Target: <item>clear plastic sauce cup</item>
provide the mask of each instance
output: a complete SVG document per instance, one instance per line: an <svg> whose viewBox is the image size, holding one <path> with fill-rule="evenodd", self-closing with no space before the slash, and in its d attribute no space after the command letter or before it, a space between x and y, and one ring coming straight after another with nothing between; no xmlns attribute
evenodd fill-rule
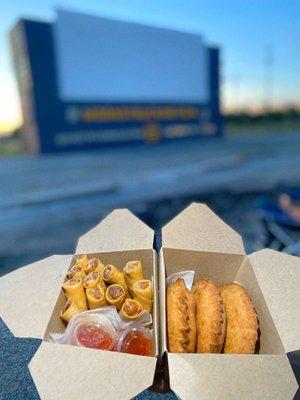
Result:
<svg viewBox="0 0 300 400"><path fill-rule="evenodd" d="M84 320L79 322L74 329L72 336L72 340L74 345L86 347L95 349L104 350L111 350L114 348L116 339L116 331L113 326L108 319L98 316L100 317L94 318L88 318Z"/></svg>
<svg viewBox="0 0 300 400"><path fill-rule="evenodd" d="M118 351L125 353L138 355L145 356L153 356L153 346L152 335L150 330L142 326L132 326L124 330L122 334L118 340Z"/></svg>

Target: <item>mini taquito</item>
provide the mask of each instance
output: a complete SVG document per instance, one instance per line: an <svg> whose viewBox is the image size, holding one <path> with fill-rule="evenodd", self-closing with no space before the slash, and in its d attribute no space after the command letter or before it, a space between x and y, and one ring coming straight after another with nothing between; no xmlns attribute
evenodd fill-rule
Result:
<svg viewBox="0 0 300 400"><path fill-rule="evenodd" d="M103 274L103 279L106 283L107 285L118 284L122 286L127 293L128 289L125 279L124 274L115 267L114 265L108 264L105 268Z"/></svg>
<svg viewBox="0 0 300 400"><path fill-rule="evenodd" d="M103 277L103 273L105 268L105 266L99 259L95 258L92 258L87 262L86 267L86 274L96 271L100 273L101 278Z"/></svg>
<svg viewBox="0 0 300 400"><path fill-rule="evenodd" d="M149 313L151 313L153 301L153 297L152 284L150 280L145 279L135 282L132 288L132 297L140 303L145 311Z"/></svg>
<svg viewBox="0 0 300 400"><path fill-rule="evenodd" d="M104 292L106 291L106 286L102 278L101 277L99 272L95 271L93 271L86 276L83 281L84 287L85 289L89 289L97 287L99 284Z"/></svg>
<svg viewBox="0 0 300 400"><path fill-rule="evenodd" d="M127 262L127 263L123 269L124 274L127 285L130 293L132 294L132 290L134 283L140 280L144 279L142 266L141 261L137 260L135 261L131 261Z"/></svg>
<svg viewBox="0 0 300 400"><path fill-rule="evenodd" d="M85 269L87 264L89 260L88 256L85 254L77 256L75 263L75 265L77 265L83 267Z"/></svg>
<svg viewBox="0 0 300 400"><path fill-rule="evenodd" d="M114 285L109 286L106 291L106 301L111 305L113 305L117 308L118 312L121 308L126 296L126 293L122 285L116 284L112 284Z"/></svg>
<svg viewBox="0 0 300 400"><path fill-rule="evenodd" d="M75 277L83 278L87 275L86 274L83 267L79 265L75 265L68 271L67 276L70 280L71 279Z"/></svg>
<svg viewBox="0 0 300 400"><path fill-rule="evenodd" d="M119 314L122 318L124 320L128 321L132 320L136 320L138 318L142 315L144 310L143 309L142 305L137 301L132 299L126 299L122 306L120 311Z"/></svg>
<svg viewBox="0 0 300 400"><path fill-rule="evenodd" d="M66 302L63 308L60 313L61 318L68 322L69 322L72 317L77 314L81 312L81 311L76 304L74 300L75 299L69 298Z"/></svg>
<svg viewBox="0 0 300 400"><path fill-rule="evenodd" d="M67 299L71 298L73 299L80 310L83 311L87 310L87 301L82 279L77 277L73 277L75 278L70 279L62 285L63 288L65 292Z"/></svg>
<svg viewBox="0 0 300 400"><path fill-rule="evenodd" d="M97 287L89 289L86 290L87 299L88 299L89 308L92 309L99 308L104 306L108 304L107 303L105 295L105 291L102 289L100 285L97 286Z"/></svg>

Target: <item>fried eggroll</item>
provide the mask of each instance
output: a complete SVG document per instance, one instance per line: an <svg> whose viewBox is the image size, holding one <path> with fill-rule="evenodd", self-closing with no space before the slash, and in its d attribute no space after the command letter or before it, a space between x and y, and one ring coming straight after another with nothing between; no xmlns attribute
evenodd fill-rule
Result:
<svg viewBox="0 0 300 400"><path fill-rule="evenodd" d="M89 307L91 309L99 308L103 306L107 305L107 303L105 295L105 291L102 289L100 285L97 285L97 287L88 289L86 291Z"/></svg>
<svg viewBox="0 0 300 400"><path fill-rule="evenodd" d="M227 320L226 338L225 340L224 353L241 354L253 354L255 350L255 346L258 338L258 324L257 315L251 300L243 287L236 283L229 283L231 284L222 285L219 289L224 303Z"/></svg>
<svg viewBox="0 0 300 400"><path fill-rule="evenodd" d="M126 293L122 285L118 284L114 284L110 286L109 286L106 291L106 301L111 305L115 306L117 308L118 312L121 308L126 296Z"/></svg>
<svg viewBox="0 0 300 400"><path fill-rule="evenodd" d="M68 299L71 298L73 299L80 310L83 311L87 310L87 301L82 279L77 277L73 277L75 278L70 279L62 285Z"/></svg>
<svg viewBox="0 0 300 400"><path fill-rule="evenodd" d="M200 280L193 285L192 291L196 304L196 316L197 338L197 353L221 353L225 339L226 327L226 320L223 302L218 288L212 281L208 279Z"/></svg>
<svg viewBox="0 0 300 400"><path fill-rule="evenodd" d="M140 317L143 313L143 308L139 302L135 300L131 299L126 299L122 306L121 310L120 310L119 314L123 319L124 320L128 321L130 320L134 320Z"/></svg>
<svg viewBox="0 0 300 400"><path fill-rule="evenodd" d="M132 289L135 282L144 279L141 261L137 260L138 261L131 261L127 262L127 263L123 269L124 274L127 285L130 292L131 293L132 293Z"/></svg>
<svg viewBox="0 0 300 400"><path fill-rule="evenodd" d="M85 254L77 256L76 260L75 265L78 265L84 268L85 269L87 264L89 260L88 256Z"/></svg>
<svg viewBox="0 0 300 400"><path fill-rule="evenodd" d="M151 281L146 279L144 279L134 283L132 290L132 297L140 303L145 311L149 313L151 313L153 300L152 285Z"/></svg>
<svg viewBox="0 0 300 400"><path fill-rule="evenodd" d="M118 270L114 265L108 264L105 268L103 275L103 279L106 283L107 285L118 284L122 286L127 293L128 289L125 279L124 274Z"/></svg>
<svg viewBox="0 0 300 400"><path fill-rule="evenodd" d="M101 277L103 277L103 273L105 268L104 264L98 259L96 258L92 258L87 262L86 267L86 274L88 274L95 271L99 272Z"/></svg>
<svg viewBox="0 0 300 400"><path fill-rule="evenodd" d="M168 347L170 352L181 353L194 353L196 349L196 338L197 340L195 313L196 304L192 293L186 288L184 280L180 278L168 286L167 291L167 325Z"/></svg>
<svg viewBox="0 0 300 400"><path fill-rule="evenodd" d="M74 300L75 299L69 298L66 302L63 308L60 313L60 317L66 321L69 322L73 315L80 313L81 311L76 304Z"/></svg>
<svg viewBox="0 0 300 400"><path fill-rule="evenodd" d="M86 274L83 267L78 265L74 265L69 271L67 274L67 276L70 280L71 279L74 277L84 278L86 275Z"/></svg>

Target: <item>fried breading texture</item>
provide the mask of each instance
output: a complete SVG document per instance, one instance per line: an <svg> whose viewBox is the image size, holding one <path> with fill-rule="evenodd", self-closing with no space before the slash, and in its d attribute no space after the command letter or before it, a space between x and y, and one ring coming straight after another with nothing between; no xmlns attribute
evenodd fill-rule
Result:
<svg viewBox="0 0 300 400"><path fill-rule="evenodd" d="M197 338L197 353L221 353L225 339L226 325L226 319L223 302L219 290L212 280L204 279L196 282L193 286L192 291L196 304L196 316Z"/></svg>
<svg viewBox="0 0 300 400"><path fill-rule="evenodd" d="M253 354L255 350L255 346L258 338L258 324L257 315L251 300L244 288L240 285L236 283L232 283L223 285L219 288L223 299L227 318L227 324L226 337L224 349L224 353L241 354Z"/></svg>
<svg viewBox="0 0 300 400"><path fill-rule="evenodd" d="M186 287L183 279L178 279L167 288L167 323L168 345L170 352L183 353L191 353L195 352L196 346L196 331L195 310L196 304L192 294Z"/></svg>

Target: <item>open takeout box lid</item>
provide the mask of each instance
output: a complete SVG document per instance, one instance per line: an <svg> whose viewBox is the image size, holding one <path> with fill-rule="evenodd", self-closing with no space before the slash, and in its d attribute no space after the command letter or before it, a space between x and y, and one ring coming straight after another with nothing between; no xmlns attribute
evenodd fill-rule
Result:
<svg viewBox="0 0 300 400"><path fill-rule="evenodd" d="M248 257L263 295L266 303L268 307L286 353L298 350L300 349L300 258L268 249L264 249L254 253Z"/></svg>
<svg viewBox="0 0 300 400"><path fill-rule="evenodd" d="M182 399L201 399L206 400L222 398L229 398L233 400L265 399L292 400L298 388L297 382L285 352L299 348L299 308L299 283L300 259L270 250L262 250L245 259L236 277L236 281L243 283L243 279L251 279L248 285L255 289L255 298L261 297L259 291L263 297L263 304L260 304L260 316L265 313L264 329L268 324L269 336L267 342L263 344L265 348L272 346L276 354L235 355L225 354L182 354L168 353L169 376L171 389ZM264 302L269 309L265 309ZM184 374L184 386L182 383ZM271 316L271 321L267 319Z"/></svg>
<svg viewBox="0 0 300 400"><path fill-rule="evenodd" d="M157 360L156 357L146 357L58 344L50 342L43 342L29 364L30 371L40 396L42 400L75 399L90 399L99 396L109 400L118 398L129 399L133 397L149 387L153 382ZM131 213L127 210L115 210L94 228L79 238L76 254L89 253L106 253L134 250L153 250L153 244L154 232Z"/></svg>
<svg viewBox="0 0 300 400"><path fill-rule="evenodd" d="M241 236L224 222L211 210L205 204L199 203L193 203L185 209L162 228L162 246L166 248L195 251L217 252L222 253L244 255L245 251Z"/></svg>
<svg viewBox="0 0 300 400"><path fill-rule="evenodd" d="M157 358L153 357L145 357L57 344L43 341L30 363L30 370L38 391L42 400L55 399L88 399L95 397L95 393L108 399L123 398L131 398L150 386L153 381ZM15 336L38 338L44 338L64 280L66 273L72 262L72 255L65 256L53 256L22 268L0 278L0 315ZM127 210L115 210L94 228L80 238L76 250L77 254L84 253L106 253L130 250L153 250L153 244L154 232L131 213Z"/></svg>
<svg viewBox="0 0 300 400"><path fill-rule="evenodd" d="M274 322L284 345L279 344L276 355L268 354L253 355L197 354L182 354L168 353L169 376L171 389L182 399L205 399L229 398L234 400L247 399L292 399L298 387L295 377L287 357L284 353L298 347L299 339L295 340L296 330L290 335L284 325L285 316L280 307L280 300L284 294L279 291L281 280L284 280L283 291L290 291L283 304L286 308L288 302L294 304L290 316L297 314L297 321L299 321L299 309L295 308L299 302L299 290L296 296L295 291L299 283L299 275L293 271L300 262L293 257L267 250L255 253L251 257L246 257L241 237L221 220L206 205L193 203L164 227L162 231L163 255L161 253L161 265L164 265L164 257L167 257L169 263L176 263L179 255L183 253L185 260L189 257L196 260L195 253L201 252L219 260L229 255L242 255L238 264L234 268L230 268L231 262L226 262L226 275L230 274L229 281L241 275L239 270L242 265L245 272L248 268L253 269L252 277L258 284L252 282L258 290L262 291L268 305L271 313L275 312ZM272 254L271 260L265 269L266 259ZM278 271L286 261L286 266L279 274ZM288 285L291 277L296 281L292 285ZM161 336L165 338L165 333L161 325ZM272 278L276 279L276 283L273 287ZM272 264L276 266L272 272ZM287 257L291 257L288 262ZM207 266L209 271L209 262Z"/></svg>
<svg viewBox="0 0 300 400"><path fill-rule="evenodd" d="M247 400L251 399L262 400L268 399L277 400L292 400L298 387L296 380L286 355L231 355L219 354L215 355L207 354L181 354L169 353L168 356L170 383L171 389L183 400L187 399L192 400L230 399L233 400Z"/></svg>
<svg viewBox="0 0 300 400"><path fill-rule="evenodd" d="M0 278L0 316L14 335L17 337L36 338L43 339L50 318L61 289L61 286L71 261L73 255L54 255L14 271Z"/></svg>
<svg viewBox="0 0 300 400"><path fill-rule="evenodd" d="M132 355L57 344L43 342L35 355L29 364L29 368L40 396L42 400L63 400L67 399L80 400L89 400L95 398L104 398L108 400L123 399L130 399L152 385L156 362L156 358L152 357L140 357Z"/></svg>
<svg viewBox="0 0 300 400"><path fill-rule="evenodd" d="M76 254L91 253L109 252L144 249L153 249L154 231L140 220L127 209L116 209L111 213L97 225L79 238L76 250Z"/></svg>
<svg viewBox="0 0 300 400"><path fill-rule="evenodd" d="M63 281L72 259L72 255L54 255L14 271L0 278L0 316L14 335L18 337L26 337L43 339L52 313L60 292ZM116 209L94 228L89 231L78 240L77 253L90 253L145 249L152 249L154 233L151 229L126 209Z"/></svg>

